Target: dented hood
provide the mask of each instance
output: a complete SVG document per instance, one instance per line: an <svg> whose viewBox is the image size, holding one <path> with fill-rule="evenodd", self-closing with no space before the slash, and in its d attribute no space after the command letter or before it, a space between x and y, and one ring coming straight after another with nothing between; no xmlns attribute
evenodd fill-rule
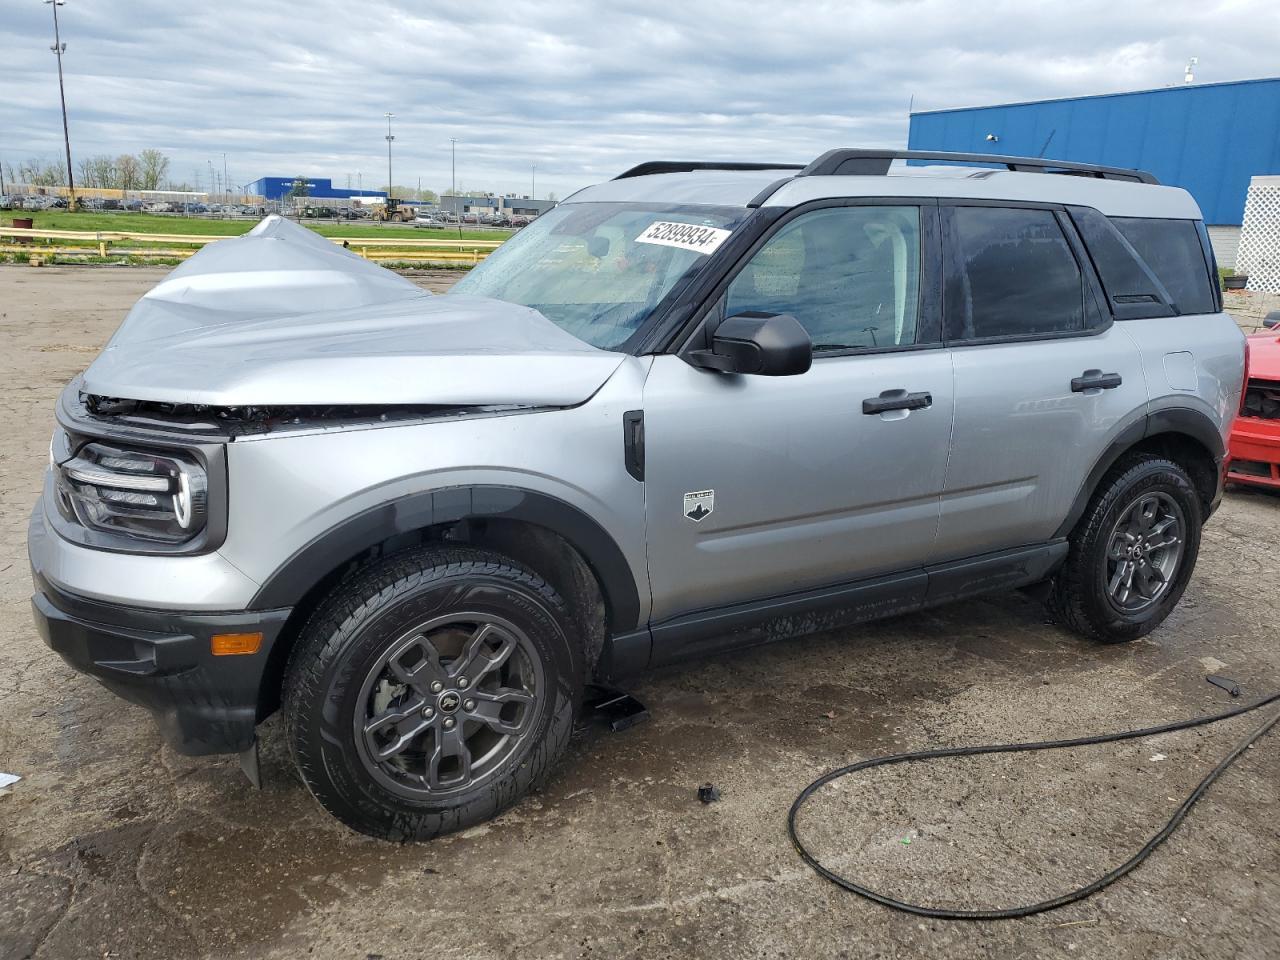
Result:
<svg viewBox="0 0 1280 960"><path fill-rule="evenodd" d="M460 295L434 296L405 280L280 217L269 217L245 236L213 243L178 267L136 304L102 353L85 372L84 392L109 397L215 406L284 405L572 405L587 400L623 361L623 355L596 349L556 326L535 310L490 299Z"/></svg>

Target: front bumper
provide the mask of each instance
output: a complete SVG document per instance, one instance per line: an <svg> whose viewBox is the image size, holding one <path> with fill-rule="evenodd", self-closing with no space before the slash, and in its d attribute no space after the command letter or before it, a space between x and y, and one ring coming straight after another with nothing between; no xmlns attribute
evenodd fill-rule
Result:
<svg viewBox="0 0 1280 960"><path fill-rule="evenodd" d="M95 677L112 692L151 711L165 740L180 752L192 755L241 752L254 745L254 731L264 701L262 688L273 647L290 613L289 609L230 613L184 613L140 608L87 599L58 590L34 570L36 590L31 602L36 626L47 645L75 669ZM260 632L264 635L259 652L249 655L213 656L210 641L213 634Z"/></svg>
<svg viewBox="0 0 1280 960"><path fill-rule="evenodd" d="M1238 416L1233 425L1229 441L1229 460L1227 470L1227 481L1280 489L1280 421Z"/></svg>

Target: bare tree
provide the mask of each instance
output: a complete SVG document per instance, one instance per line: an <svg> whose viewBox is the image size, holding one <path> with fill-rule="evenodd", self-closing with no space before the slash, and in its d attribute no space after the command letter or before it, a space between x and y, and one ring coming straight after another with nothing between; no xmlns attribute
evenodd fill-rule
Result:
<svg viewBox="0 0 1280 960"><path fill-rule="evenodd" d="M141 171L142 189L151 190L159 189L167 175L169 167L169 158L159 151L149 148L142 151L137 158Z"/></svg>
<svg viewBox="0 0 1280 960"><path fill-rule="evenodd" d="M36 186L56 186L66 184L67 180L65 168L61 162L50 162L42 158L30 158L19 165L17 179L29 185Z"/></svg>
<svg viewBox="0 0 1280 960"><path fill-rule="evenodd" d="M115 160L116 184L118 189L127 190L136 190L141 188L142 180L140 166L138 158L129 154L122 154Z"/></svg>
<svg viewBox="0 0 1280 960"><path fill-rule="evenodd" d="M78 165L80 184L85 187L118 189L116 162L114 158L108 155L97 155L81 159Z"/></svg>

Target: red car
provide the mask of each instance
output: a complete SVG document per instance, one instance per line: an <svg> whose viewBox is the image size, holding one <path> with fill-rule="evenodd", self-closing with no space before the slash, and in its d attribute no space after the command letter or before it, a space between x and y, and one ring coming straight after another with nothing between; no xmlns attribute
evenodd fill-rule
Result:
<svg viewBox="0 0 1280 960"><path fill-rule="evenodd" d="M1229 445L1228 480L1280 490L1280 332L1274 329L1248 337L1248 360L1246 390L1240 413L1232 428Z"/></svg>

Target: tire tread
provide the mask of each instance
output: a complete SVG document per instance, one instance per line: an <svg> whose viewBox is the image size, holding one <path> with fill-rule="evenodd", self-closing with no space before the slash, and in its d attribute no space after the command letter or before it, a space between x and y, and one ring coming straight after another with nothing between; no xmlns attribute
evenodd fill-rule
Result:
<svg viewBox="0 0 1280 960"><path fill-rule="evenodd" d="M495 781L493 791L440 813L389 817L386 823L354 822L350 811L329 788L315 744L307 735L306 710L323 695L326 666L368 619L408 592L446 578L469 576L500 577L533 594L561 625L571 622L564 600L540 575L507 558L472 547L423 545L371 562L348 577L309 617L289 655L284 675L283 715L290 756L309 791L328 813L365 833L396 841L426 839L484 822L516 803L528 790L540 788L567 747L579 698L558 698L548 737L534 746L526 762L533 773L526 784L517 785L510 775ZM574 650L575 675L570 678L571 688L580 694L583 684L583 654Z"/></svg>
<svg viewBox="0 0 1280 960"><path fill-rule="evenodd" d="M1083 515L1068 538L1070 548L1067 559L1054 579L1048 603L1051 613L1063 624L1082 636L1107 644L1128 642L1148 633L1161 623L1180 598L1195 563L1199 544L1201 518L1198 495L1184 469L1174 461L1150 453L1136 452L1122 457L1104 476ZM1140 622L1124 622L1117 618L1108 620L1098 616L1093 578L1096 572L1089 563L1089 555L1097 538L1106 535L1104 527L1110 511L1142 481L1153 480L1163 473L1183 490L1192 508L1185 517L1188 529L1184 534L1184 551L1174 590L1159 602L1157 615Z"/></svg>

